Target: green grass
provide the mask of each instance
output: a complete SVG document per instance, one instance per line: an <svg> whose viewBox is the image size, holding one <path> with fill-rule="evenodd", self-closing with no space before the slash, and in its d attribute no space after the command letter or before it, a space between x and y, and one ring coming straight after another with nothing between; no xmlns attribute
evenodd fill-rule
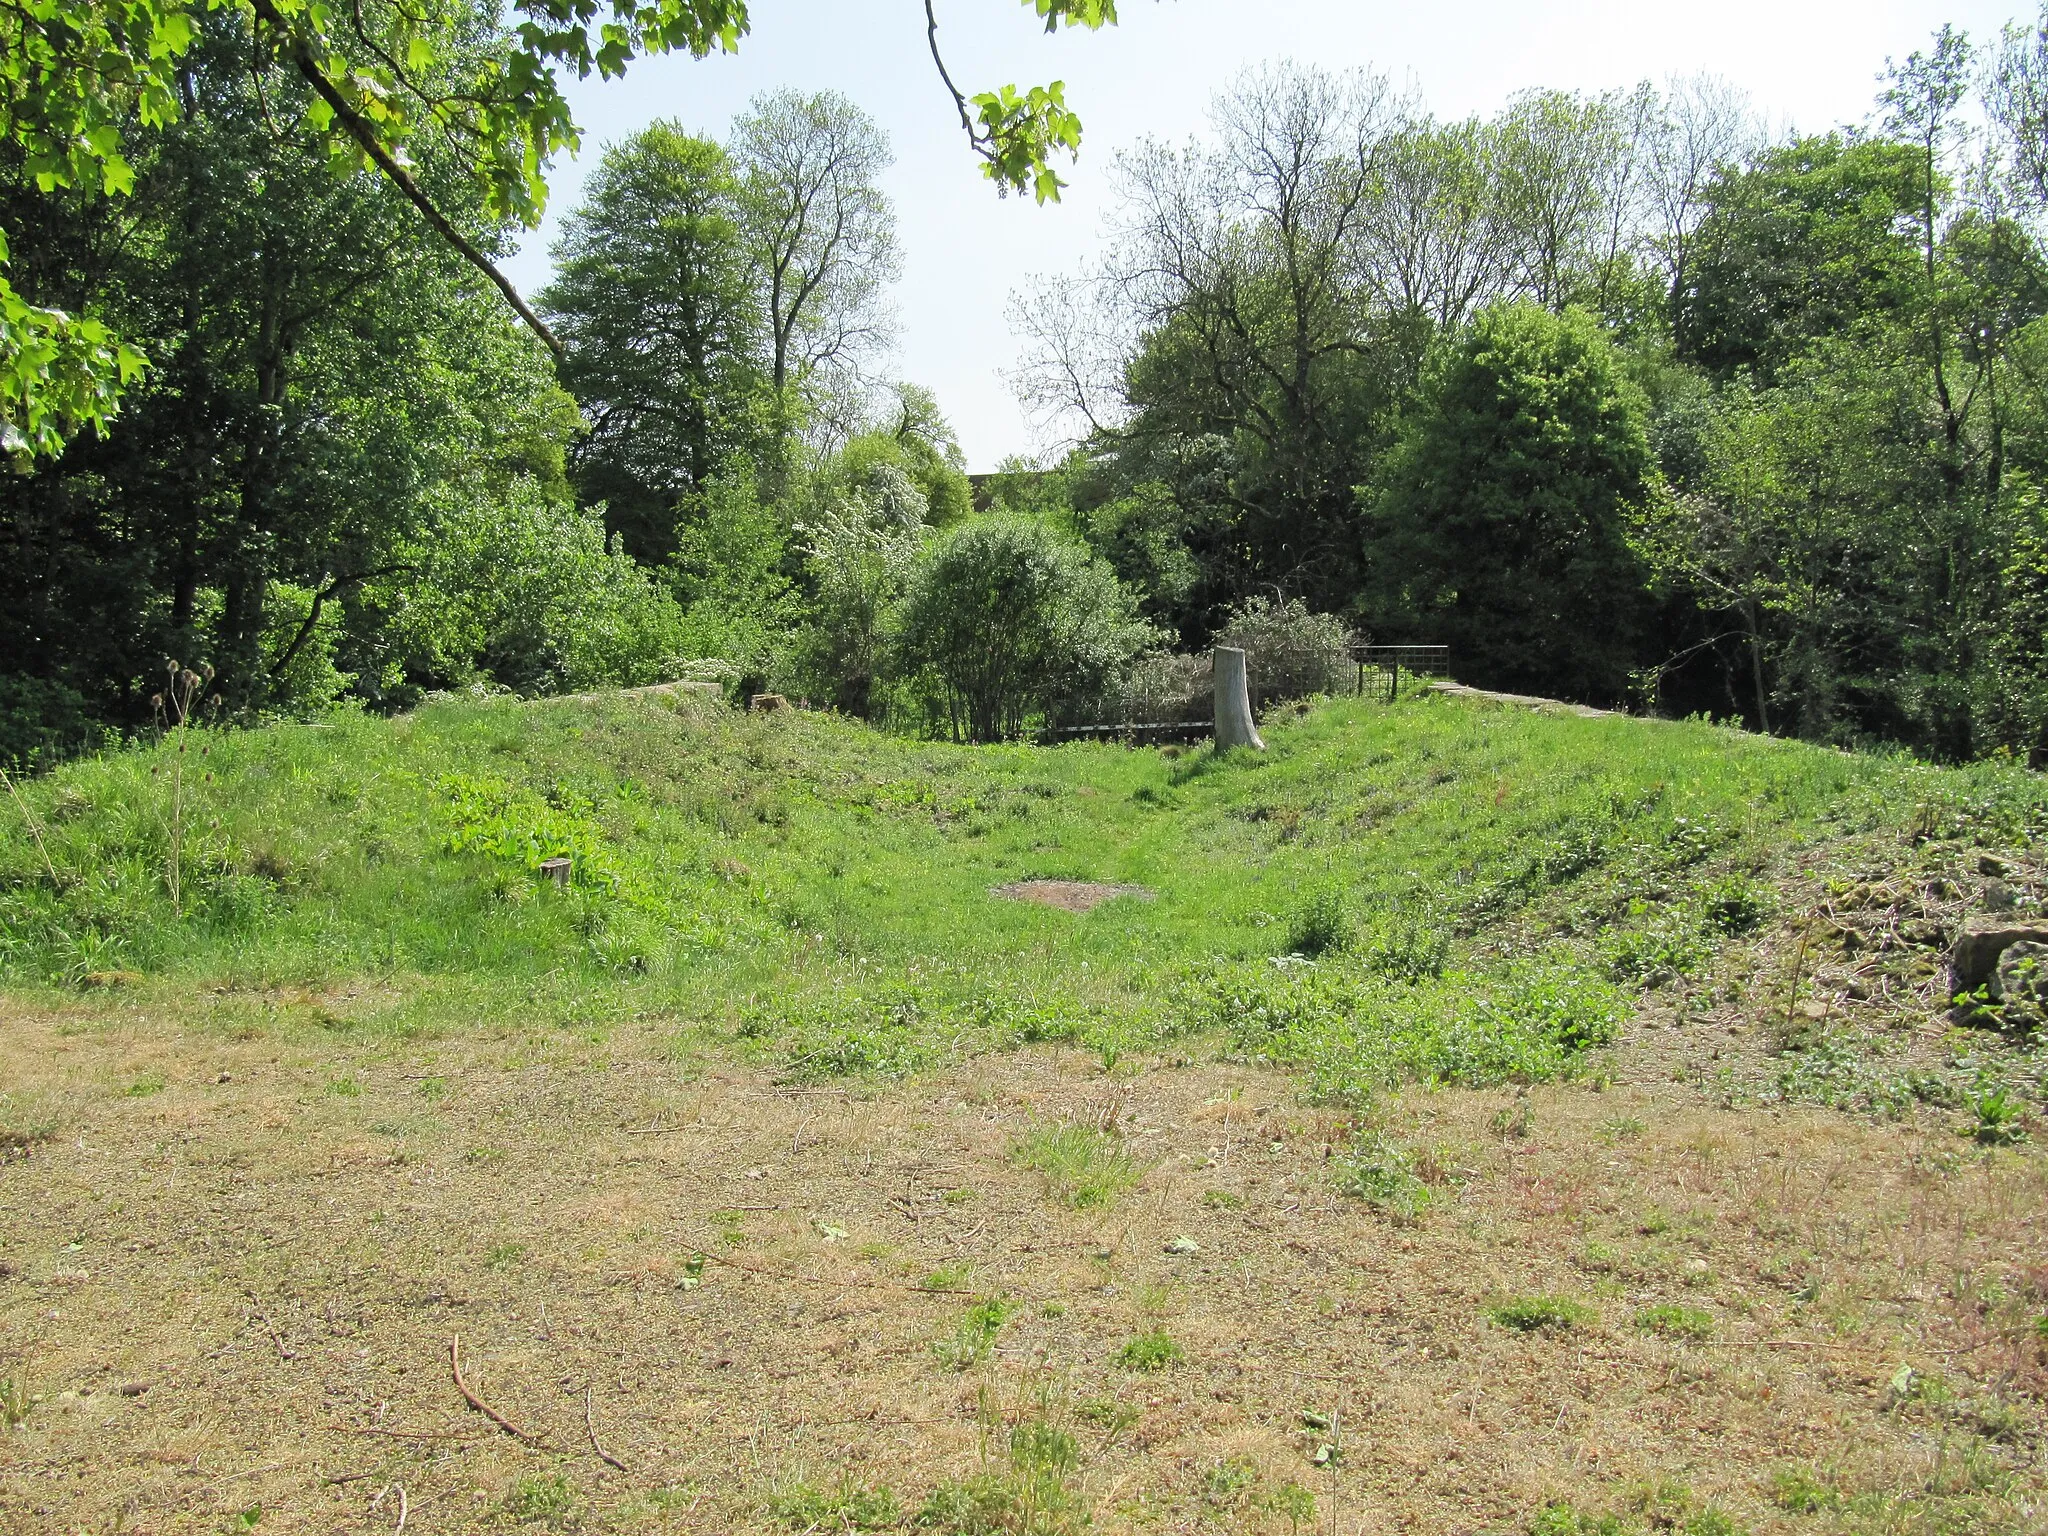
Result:
<svg viewBox="0 0 2048 1536"><path fill-rule="evenodd" d="M1118 1364L1128 1370L1146 1372L1162 1370L1180 1362L1185 1354L1182 1346L1164 1331L1155 1330L1132 1338L1118 1350L1116 1358Z"/></svg>
<svg viewBox="0 0 2048 1536"><path fill-rule="evenodd" d="M1489 1310L1488 1316L1497 1326L1522 1333L1557 1332L1589 1325L1597 1320L1594 1312L1585 1305L1563 1297L1539 1295L1511 1299Z"/></svg>
<svg viewBox="0 0 2048 1536"><path fill-rule="evenodd" d="M1142 1177L1142 1172L1118 1138L1081 1126L1063 1124L1037 1128L1019 1140L1012 1149L1012 1158L1019 1166L1043 1175L1049 1192L1062 1204L1079 1211L1108 1206Z"/></svg>
<svg viewBox="0 0 2048 1536"><path fill-rule="evenodd" d="M1705 1311L1673 1304L1657 1304L1639 1311L1633 1319L1633 1325L1640 1330L1684 1342L1701 1343L1711 1340L1715 1331L1714 1319Z"/></svg>
<svg viewBox="0 0 2048 1536"><path fill-rule="evenodd" d="M1268 754L1178 754L1105 745L960 747L893 738L823 714L740 715L697 700L443 702L396 720L360 717L204 736L201 775L187 777L179 908L167 893L171 831L164 748L135 748L75 763L23 788L57 871L54 880L10 801L0 837L0 984L24 995L78 988L92 1000L178 1000L242 1029L417 1037L506 1016L596 1034L636 1016L711 1035L792 1079L904 1076L972 1051L1054 1039L1090 1045L1105 1062L1207 1032L1244 1058L1300 1065L1321 1098L1357 1103L1402 1080L1485 1083L1556 1078L1616 1031L1637 986L1679 975L1770 908L1750 871L1782 848L1876 826L2010 840L2048 825L2048 785L2013 768L1941 770L1762 739L1700 724L1550 716L1422 696L1395 706L1343 700L1271 724ZM1158 895L1077 914L995 899L991 887L1032 876L1144 885ZM574 861L570 886L558 891L537 868L555 855Z"/></svg>

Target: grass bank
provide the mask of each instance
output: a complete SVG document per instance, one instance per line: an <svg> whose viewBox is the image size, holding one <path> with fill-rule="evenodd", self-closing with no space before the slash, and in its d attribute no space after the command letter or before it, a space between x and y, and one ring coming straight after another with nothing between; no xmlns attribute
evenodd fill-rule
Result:
<svg viewBox="0 0 2048 1536"><path fill-rule="evenodd" d="M0 976L24 993L68 989L206 1004L226 1027L312 1028L366 1039L428 1036L511 1015L537 1026L598 1032L626 1018L671 1020L680 1040L714 1038L793 1077L899 1076L972 1051L1048 1039L1080 1042L1114 1060L1191 1036L1220 1037L1235 1054L1304 1064L1320 1097L1360 1101L1388 1082L1551 1079L1614 1036L1646 989L1697 1000L1724 951L1787 920L1787 883L1836 867L1859 838L1938 863L1968 845L2026 846L2048 822L2048 788L2009 767L1946 770L1783 743L1699 724L1577 718L1438 699L1330 702L1271 722L1269 753L1220 756L1105 746L967 748L903 741L821 714L739 715L700 700L655 694L546 703L447 702L408 716L189 736L80 763L25 787L0 849ZM997 890L1034 879L1102 883L1123 893L1085 912L1004 899ZM1891 957L1901 988L1933 977L1932 945ZM573 882L558 891L539 866L570 858Z"/></svg>

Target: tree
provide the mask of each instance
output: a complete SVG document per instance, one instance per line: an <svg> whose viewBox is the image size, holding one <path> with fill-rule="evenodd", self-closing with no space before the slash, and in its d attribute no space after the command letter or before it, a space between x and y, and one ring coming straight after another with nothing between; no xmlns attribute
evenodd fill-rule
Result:
<svg viewBox="0 0 2048 1536"><path fill-rule="evenodd" d="M787 432L789 391L803 388L819 369L851 369L889 333L884 291L898 271L893 209L877 182L892 160L886 136L852 101L835 91L812 94L783 90L757 97L734 125L730 151L738 174L742 230L752 259L761 275L769 344L768 376L777 402L778 437Z"/></svg>
<svg viewBox="0 0 2048 1536"><path fill-rule="evenodd" d="M935 539L912 578L897 625L896 664L907 677L931 687L953 739L986 742L1017 736L1034 713L1055 717L1097 702L1112 690L1135 659L1156 644L1157 633L1136 617L1134 602L1105 564L1040 520L985 516L962 524Z"/></svg>
<svg viewBox="0 0 2048 1536"><path fill-rule="evenodd" d="M897 383L870 400L871 409L858 428L823 465L817 478L818 490L828 497L847 494L866 486L877 467L889 466L913 482L926 504L925 518L942 527L967 516L972 509L972 494L960 448L931 391L913 384Z"/></svg>
<svg viewBox="0 0 2048 1536"><path fill-rule="evenodd" d="M876 464L857 488L833 499L804 531L807 574L813 592L798 666L806 687L841 711L872 720L882 711L878 688L888 669L891 626L927 533L928 501L906 474L889 464Z"/></svg>
<svg viewBox="0 0 2048 1536"><path fill-rule="evenodd" d="M1119 454L1131 464L1130 485L1159 478L1162 465L1221 459L1229 466L1201 484L1172 480L1208 544L1196 553L1208 579L1194 597L1193 629L1204 634L1208 616L1259 588L1277 588L1332 607L1354 591L1358 573L1350 488L1363 478L1401 392L1404 357L1420 351L1359 277L1382 162L1397 122L1385 82L1377 77L1270 68L1247 76L1217 104L1217 144L1180 152L1152 143L1119 164L1126 213L1111 280L1136 346L1123 376L1129 416L1115 436ZM1194 442L1213 444L1213 452L1189 453Z"/></svg>
<svg viewBox="0 0 2048 1536"><path fill-rule="evenodd" d="M682 499L764 445L772 410L765 370L767 327L740 223L737 188L727 155L715 142L690 136L673 122L659 122L605 151L579 209L568 219L555 249L557 278L539 297L564 339L563 379L584 407L590 433L574 454L580 487L586 500L607 502L609 524L636 558L654 563L674 555Z"/></svg>
<svg viewBox="0 0 2048 1536"><path fill-rule="evenodd" d="M538 224L546 199L545 167L579 141L563 80L619 76L636 57L686 50L698 57L735 48L750 25L746 0L523 0L503 31L495 13L461 4L333 6L325 0L26 0L0 9L0 140L20 151L41 188L94 187L110 196L127 192L134 177L123 129L132 119L147 139L179 116L178 76L204 16L212 15L253 37L265 55L297 73L310 93L302 119L338 167L374 170L553 347L556 341L467 226L479 212L490 223ZM92 316L78 317L24 295L0 275L0 447L19 456L54 452L78 427L103 425L144 360ZM1041 202L1059 196L1054 156L1078 152L1081 126L1058 85L962 94L939 57L937 15L927 0L927 39L972 148L1000 190L1032 190ZM1025 0L1052 28L1114 24L1115 0ZM461 165L463 188L428 188L413 173L430 145ZM7 260L6 230L0 227L0 264Z"/></svg>
<svg viewBox="0 0 2048 1536"><path fill-rule="evenodd" d="M9 668L69 689L97 719L137 725L165 656L211 661L234 708L260 710L315 705L294 680L329 676L305 657L332 635L360 689L376 692L383 665L353 619L334 629L416 525L432 486L526 471L560 489L562 444L575 420L536 343L520 336L452 250L406 216L397 191L374 178L333 176L321 137L302 124L309 87L267 65L253 38L226 15L208 15L183 53L178 120L125 146L134 192L119 204L86 189L43 191L26 165L0 173L0 219L15 231L15 270L68 313L99 312L158 359L131 390L125 421L0 484L0 650ZM417 168L420 183L439 189L454 172L433 159Z"/></svg>
<svg viewBox="0 0 2048 1536"><path fill-rule="evenodd" d="M1692 252L1700 223L1709 210L1715 178L1744 160L1759 146L1763 132L1745 96L1721 80L1703 75L1671 82L1649 139L1647 195L1653 213L1648 243L1664 273L1668 304L1689 291Z"/></svg>
<svg viewBox="0 0 2048 1536"><path fill-rule="evenodd" d="M1529 302L1495 306L1478 317L1464 342L1445 356L1385 474L1368 535L1377 625L1452 646L1461 674L1490 685L1609 701L1624 698L1644 619L1646 577L1628 541L1630 521L1657 491L1656 470L1644 435L1641 404L1596 321L1582 310L1555 316Z"/></svg>
<svg viewBox="0 0 2048 1536"><path fill-rule="evenodd" d="M1673 328L1680 356L1724 380L1746 370L1765 383L1816 340L1870 321L1882 322L1910 308L1920 259L1909 223L1921 203L1924 157L1911 146L1835 133L1769 149L1745 165L1730 167L1714 178L1673 305Z"/></svg>

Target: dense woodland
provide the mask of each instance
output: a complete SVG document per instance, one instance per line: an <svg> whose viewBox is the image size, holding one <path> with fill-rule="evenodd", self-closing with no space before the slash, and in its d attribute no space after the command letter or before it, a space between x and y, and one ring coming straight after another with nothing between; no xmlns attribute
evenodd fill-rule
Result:
<svg viewBox="0 0 2048 1536"><path fill-rule="evenodd" d="M1461 679L1955 760L2048 751L2048 37L2027 31L1976 44L1948 29L1889 70L1867 123L1772 137L1753 103L1710 79L1591 96L1531 90L1488 119L1443 121L1372 74L1273 64L1242 78L1196 143L1139 145L1116 161L1117 225L1100 265L1017 296L1018 392L1058 450L971 486L937 401L888 375L896 256L884 136L844 95L769 94L715 137L663 122L603 150L533 304L562 346L558 359L388 177L335 163L305 77L235 9L201 14L168 125L131 123L132 190L52 185L17 142L0 146L0 219L12 287L38 305L101 316L149 361L108 423L0 481L0 762L39 763L167 718L166 658L214 668L207 709L230 720L410 706L434 690L562 691L690 676L799 696L900 729L986 740L1105 711L1222 633L1326 651L1344 635L1451 645ZM412 174L463 209L461 146L420 139ZM448 22L442 58L487 60L504 42L484 6ZM516 221L474 210L459 233L488 255L509 248Z"/></svg>

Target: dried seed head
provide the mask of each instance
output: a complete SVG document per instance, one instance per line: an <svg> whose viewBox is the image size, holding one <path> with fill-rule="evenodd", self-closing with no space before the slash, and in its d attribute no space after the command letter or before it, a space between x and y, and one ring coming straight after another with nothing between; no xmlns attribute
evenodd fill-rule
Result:
<svg viewBox="0 0 2048 1536"><path fill-rule="evenodd" d="M189 670L185 670L180 674L179 681L188 691L196 689L202 680L198 674Z"/></svg>
<svg viewBox="0 0 2048 1536"><path fill-rule="evenodd" d="M211 683L216 675L215 668L210 664L202 664L201 671L206 682Z"/></svg>
<svg viewBox="0 0 2048 1536"><path fill-rule="evenodd" d="M180 663L174 659L167 659L167 672L174 677L180 670Z"/></svg>
<svg viewBox="0 0 2048 1536"><path fill-rule="evenodd" d="M161 711L164 705L164 696L160 693L154 693L150 699L150 703L153 709Z"/></svg>

